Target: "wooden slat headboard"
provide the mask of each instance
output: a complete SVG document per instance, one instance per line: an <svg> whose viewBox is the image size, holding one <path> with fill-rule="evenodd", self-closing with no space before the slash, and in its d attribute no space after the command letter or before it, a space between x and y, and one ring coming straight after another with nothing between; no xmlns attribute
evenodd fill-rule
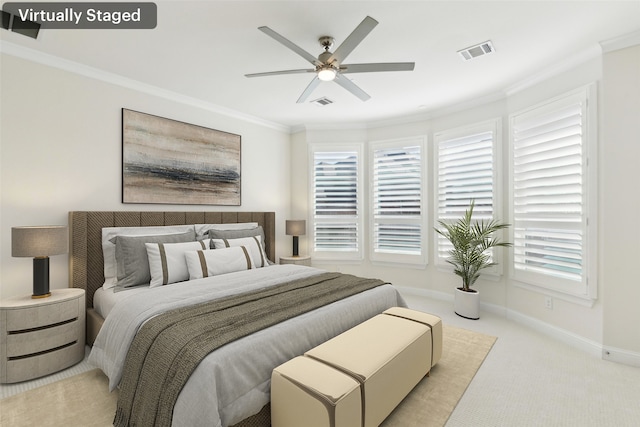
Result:
<svg viewBox="0 0 640 427"><path fill-rule="evenodd" d="M263 227L265 235L265 247L269 259L275 261L275 212L177 212L145 211L141 212L129 211L71 211L69 215L70 242L69 249L69 286L86 289L86 300L87 308L93 307L93 293L104 284L104 274L102 244L102 227L128 227L174 225L197 224L212 224L256 222Z"/></svg>

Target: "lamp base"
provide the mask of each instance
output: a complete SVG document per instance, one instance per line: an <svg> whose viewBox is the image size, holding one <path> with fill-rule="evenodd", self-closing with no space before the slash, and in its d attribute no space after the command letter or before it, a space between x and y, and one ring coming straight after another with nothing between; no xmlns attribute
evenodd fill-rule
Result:
<svg viewBox="0 0 640 427"><path fill-rule="evenodd" d="M45 298L50 296L51 294L49 290L49 257L37 257L33 259L33 291L32 298Z"/></svg>
<svg viewBox="0 0 640 427"><path fill-rule="evenodd" d="M34 299L46 298L51 296L51 292L48 292L48 293L40 295L32 295L31 298Z"/></svg>
<svg viewBox="0 0 640 427"><path fill-rule="evenodd" d="M299 241L298 236L293 236L293 257L298 257L299 255Z"/></svg>

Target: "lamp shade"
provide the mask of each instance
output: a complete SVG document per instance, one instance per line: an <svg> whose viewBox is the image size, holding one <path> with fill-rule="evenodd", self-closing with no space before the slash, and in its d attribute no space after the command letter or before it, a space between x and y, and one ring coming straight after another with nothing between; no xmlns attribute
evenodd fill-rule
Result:
<svg viewBox="0 0 640 427"><path fill-rule="evenodd" d="M66 226L22 226L18 227L12 227L12 257L44 257L54 255L63 254L68 252L68 232Z"/></svg>
<svg viewBox="0 0 640 427"><path fill-rule="evenodd" d="M286 235L299 236L306 234L306 220L286 220Z"/></svg>

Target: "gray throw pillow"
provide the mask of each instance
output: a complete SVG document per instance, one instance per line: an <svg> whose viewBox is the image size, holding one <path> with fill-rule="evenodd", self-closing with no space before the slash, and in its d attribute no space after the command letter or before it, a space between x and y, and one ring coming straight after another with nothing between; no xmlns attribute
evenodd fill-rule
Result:
<svg viewBox="0 0 640 427"><path fill-rule="evenodd" d="M114 291L118 291L123 290L129 287L150 283L151 278L147 252L145 243L175 243L195 241L195 231L191 230L183 233L162 235L142 236L117 236L114 238L116 247L117 281Z"/></svg>

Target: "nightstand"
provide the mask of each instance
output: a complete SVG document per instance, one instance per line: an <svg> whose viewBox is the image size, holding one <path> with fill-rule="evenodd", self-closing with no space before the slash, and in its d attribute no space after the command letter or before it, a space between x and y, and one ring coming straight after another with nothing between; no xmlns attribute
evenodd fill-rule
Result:
<svg viewBox="0 0 640 427"><path fill-rule="evenodd" d="M287 256L285 257L280 257L279 262L281 264L294 264L307 266L311 266L311 257L309 256Z"/></svg>
<svg viewBox="0 0 640 427"><path fill-rule="evenodd" d="M49 298L32 299L30 295L21 297L10 298L0 301L0 383L14 383L28 380L50 374L62 370L83 360L85 352L85 290L76 288L53 289Z"/></svg>

